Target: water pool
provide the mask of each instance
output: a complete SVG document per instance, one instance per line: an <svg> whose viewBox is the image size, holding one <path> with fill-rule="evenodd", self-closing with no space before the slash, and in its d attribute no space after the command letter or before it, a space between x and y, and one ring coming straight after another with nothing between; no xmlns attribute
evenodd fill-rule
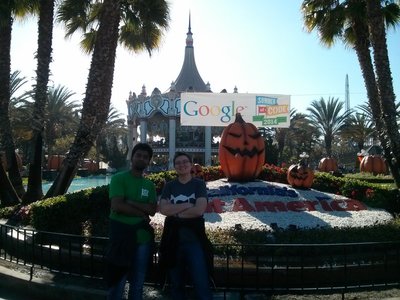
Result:
<svg viewBox="0 0 400 300"><path fill-rule="evenodd" d="M102 176L92 176L86 177L76 178L72 181L67 193L71 193L80 190L88 188L100 186L109 184L111 179L111 175L104 175ZM47 182L42 185L43 193L46 193L51 186L53 182L51 181L52 182Z"/></svg>

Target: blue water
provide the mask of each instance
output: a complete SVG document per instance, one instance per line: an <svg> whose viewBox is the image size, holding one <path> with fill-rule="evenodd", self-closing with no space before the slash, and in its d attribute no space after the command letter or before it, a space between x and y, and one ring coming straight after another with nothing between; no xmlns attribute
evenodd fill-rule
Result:
<svg viewBox="0 0 400 300"><path fill-rule="evenodd" d="M100 186L109 184L111 179L111 175L106 175L108 176L94 176L77 178L72 181L67 193L71 193L77 191L88 188ZM46 193L51 186L53 182L49 182L42 185L43 193Z"/></svg>

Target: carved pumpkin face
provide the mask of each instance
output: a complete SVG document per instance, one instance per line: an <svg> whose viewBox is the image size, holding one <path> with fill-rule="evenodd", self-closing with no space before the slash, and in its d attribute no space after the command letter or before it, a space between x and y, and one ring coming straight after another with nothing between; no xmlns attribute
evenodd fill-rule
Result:
<svg viewBox="0 0 400 300"><path fill-rule="evenodd" d="M309 188L312 186L314 177L314 173L312 169L306 166L300 165L301 164L296 164L290 166L287 173L287 179L289 184L294 187L301 188Z"/></svg>
<svg viewBox="0 0 400 300"><path fill-rule="evenodd" d="M219 157L221 168L228 180L233 181L250 181L255 179L259 174L265 159L265 151L264 140L261 135L256 126L250 123L245 122L239 113L236 116L235 122L227 126L223 131L219 147Z"/></svg>

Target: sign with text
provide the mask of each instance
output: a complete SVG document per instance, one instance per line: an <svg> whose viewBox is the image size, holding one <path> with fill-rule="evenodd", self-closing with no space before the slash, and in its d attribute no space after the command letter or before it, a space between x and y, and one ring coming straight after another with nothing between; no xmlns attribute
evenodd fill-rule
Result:
<svg viewBox="0 0 400 300"><path fill-rule="evenodd" d="M234 121L236 113L240 113L245 122L252 123L257 127L289 127L290 123L290 95L271 94L225 93L216 94L212 93L181 93L181 126L226 126Z"/></svg>

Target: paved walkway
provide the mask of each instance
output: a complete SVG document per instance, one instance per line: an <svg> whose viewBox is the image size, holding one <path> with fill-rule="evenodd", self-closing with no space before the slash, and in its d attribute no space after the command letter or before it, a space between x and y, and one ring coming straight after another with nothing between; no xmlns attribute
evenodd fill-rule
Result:
<svg viewBox="0 0 400 300"><path fill-rule="evenodd" d="M0 259L0 300L41 300L52 299L75 300L97 300L106 299L106 293L103 283L96 280L85 278L71 278L71 276L59 274L53 274L49 272L39 270L35 270L32 278L30 278L30 271L29 267L23 266L17 266L14 264ZM264 299L273 300L307 300L311 299L318 300L339 300L343 299L352 300L376 300L380 299L391 300L400 300L400 287L393 289L355 293L346 293L343 298L342 294L327 294L319 295L315 294L305 295L268 295L261 293L248 293L241 298L240 294L235 292L230 292L225 294L221 292L214 292L214 300L226 299L229 300L260 300ZM151 287L145 287L145 293L144 300L163 299L168 299L167 295L162 291Z"/></svg>

